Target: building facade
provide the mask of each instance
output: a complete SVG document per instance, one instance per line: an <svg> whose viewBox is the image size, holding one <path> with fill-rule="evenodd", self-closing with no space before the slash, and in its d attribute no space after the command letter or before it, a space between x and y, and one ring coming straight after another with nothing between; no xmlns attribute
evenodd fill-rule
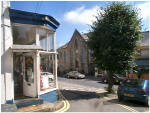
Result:
<svg viewBox="0 0 150 113"><path fill-rule="evenodd" d="M141 78L149 79L149 31L144 31L146 32L142 32L143 37L141 41L139 48L138 46L136 61L135 62L138 67L138 71L140 71L140 73L139 73Z"/></svg>
<svg viewBox="0 0 150 113"><path fill-rule="evenodd" d="M57 49L58 53L58 73L62 74L66 73L70 71L78 71L85 74L91 74L93 71L93 65L91 59L92 61L91 57L91 53L89 49L88 48L87 44L88 36L84 34L80 34L77 29L76 29L73 34L71 39L68 43L61 47Z"/></svg>
<svg viewBox="0 0 150 113"><path fill-rule="evenodd" d="M16 100L26 98L41 98L46 101L52 102L57 101L57 63L56 40L56 30L59 26L59 22L52 17L48 15L46 15L35 13L16 10L10 8L10 2L2 2L1 14L2 20L1 29L2 31L1 48L1 93L2 91L1 98L1 104L12 104L16 102ZM53 80L49 81L47 76L42 76L40 72L48 72L55 76Z"/></svg>

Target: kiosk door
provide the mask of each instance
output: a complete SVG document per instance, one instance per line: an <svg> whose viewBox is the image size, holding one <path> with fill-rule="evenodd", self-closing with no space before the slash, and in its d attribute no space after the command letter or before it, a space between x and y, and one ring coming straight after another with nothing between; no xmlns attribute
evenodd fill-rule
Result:
<svg viewBox="0 0 150 113"><path fill-rule="evenodd" d="M32 97L36 97L37 96L36 91L36 86L35 75L34 71L35 73L34 67L35 67L34 63L35 65L34 58L34 54L29 53L25 53L27 54L24 54L24 60L23 58L24 64L24 69L23 84L23 92L24 96Z"/></svg>

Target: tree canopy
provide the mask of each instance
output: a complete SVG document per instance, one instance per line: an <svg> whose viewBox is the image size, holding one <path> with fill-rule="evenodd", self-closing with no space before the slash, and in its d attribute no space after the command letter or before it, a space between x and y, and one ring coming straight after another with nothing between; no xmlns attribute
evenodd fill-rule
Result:
<svg viewBox="0 0 150 113"><path fill-rule="evenodd" d="M95 62L100 69L107 70L113 73L119 73L126 70L130 69L132 65L135 58L136 51L138 44L137 42L142 38L141 31L141 19L138 18L138 10L134 8L134 7L130 5L126 5L125 2L114 2L108 6L101 11L98 11L98 16L96 17L97 19L93 24L91 27L92 29L90 38L88 42L89 49L90 48L93 52L93 57L95 58Z"/></svg>

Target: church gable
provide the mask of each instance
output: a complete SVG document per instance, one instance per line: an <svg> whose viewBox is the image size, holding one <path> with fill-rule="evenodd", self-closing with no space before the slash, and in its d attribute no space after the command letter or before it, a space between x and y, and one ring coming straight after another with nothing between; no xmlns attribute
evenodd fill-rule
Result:
<svg viewBox="0 0 150 113"><path fill-rule="evenodd" d="M83 46L81 45L85 44L85 41L81 34L77 31L79 30L75 30L69 43L70 46L75 48L79 46Z"/></svg>

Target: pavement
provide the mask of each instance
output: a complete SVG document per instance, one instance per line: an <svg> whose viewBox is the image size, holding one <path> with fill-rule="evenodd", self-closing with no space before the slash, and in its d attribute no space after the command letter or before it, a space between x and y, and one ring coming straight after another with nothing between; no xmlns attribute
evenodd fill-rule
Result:
<svg viewBox="0 0 150 113"><path fill-rule="evenodd" d="M63 108L66 102L62 100L63 101L58 101L54 103L45 102L42 104L34 105L26 107L24 107L17 109L16 105L14 104L2 104L1 107L1 112L54 112L61 109L62 108Z"/></svg>
<svg viewBox="0 0 150 113"><path fill-rule="evenodd" d="M62 112L68 110L68 108L69 104L67 100L65 100L63 96L59 93L58 96L59 96L59 100L53 103L51 103L46 101L45 100L43 104L33 105L26 107L18 108L17 109L16 104L2 104L1 107L1 111L4 112Z"/></svg>
<svg viewBox="0 0 150 113"><path fill-rule="evenodd" d="M18 109L19 112L52 112L56 111L60 109L64 106L64 102L62 101L58 101L54 103L44 102L43 104L35 105L30 106L21 108Z"/></svg>

